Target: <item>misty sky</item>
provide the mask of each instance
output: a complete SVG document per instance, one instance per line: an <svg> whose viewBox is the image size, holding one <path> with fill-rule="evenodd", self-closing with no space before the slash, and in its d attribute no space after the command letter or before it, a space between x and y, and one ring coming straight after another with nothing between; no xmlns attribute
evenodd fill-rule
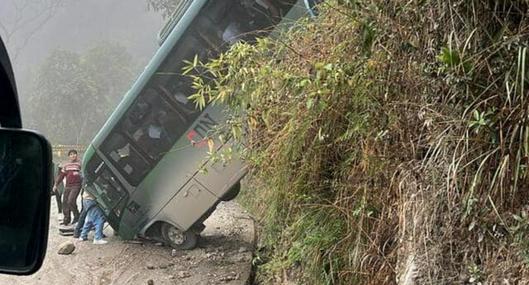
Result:
<svg viewBox="0 0 529 285"><path fill-rule="evenodd" d="M19 90L28 90L28 78L49 53L52 49L59 48L75 51L82 51L90 47L99 41L109 40L118 42L122 45L142 64L146 64L157 48L156 41L157 34L163 24L163 20L159 14L147 11L146 0L0 0L0 22L9 30L15 28L17 20L21 28L14 33L12 37L7 38L5 30L0 29L0 34L6 43L8 51L14 59L12 59ZM49 3L60 3L59 7L51 11L44 9L50 7ZM23 43L25 39L29 39L24 47ZM18 8L12 3L16 3Z"/></svg>

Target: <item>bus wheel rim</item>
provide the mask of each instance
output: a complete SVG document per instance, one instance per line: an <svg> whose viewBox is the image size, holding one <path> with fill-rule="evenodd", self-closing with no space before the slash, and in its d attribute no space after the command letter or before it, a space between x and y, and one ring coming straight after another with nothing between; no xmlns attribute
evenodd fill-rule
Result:
<svg viewBox="0 0 529 285"><path fill-rule="evenodd" d="M168 230L168 236L170 240L176 244L183 244L185 241L185 235L179 230L173 227L170 227Z"/></svg>

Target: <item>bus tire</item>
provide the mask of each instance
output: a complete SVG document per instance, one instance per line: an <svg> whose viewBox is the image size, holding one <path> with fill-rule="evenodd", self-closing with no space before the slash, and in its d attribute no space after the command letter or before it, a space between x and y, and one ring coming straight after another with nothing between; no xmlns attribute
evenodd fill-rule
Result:
<svg viewBox="0 0 529 285"><path fill-rule="evenodd" d="M221 199L223 201L230 201L237 197L238 193L239 194L241 187L240 181L233 186L232 187Z"/></svg>
<svg viewBox="0 0 529 285"><path fill-rule="evenodd" d="M163 223L161 227L161 231L162 237L172 248L182 250L189 250L195 248L198 242L198 234L192 231L187 231L183 232L178 229L172 225L168 223Z"/></svg>

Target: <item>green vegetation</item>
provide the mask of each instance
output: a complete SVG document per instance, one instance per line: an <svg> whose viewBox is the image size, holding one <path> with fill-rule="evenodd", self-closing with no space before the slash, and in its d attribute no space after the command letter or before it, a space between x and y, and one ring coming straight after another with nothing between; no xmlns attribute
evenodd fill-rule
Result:
<svg viewBox="0 0 529 285"><path fill-rule="evenodd" d="M527 60L528 7L525 1L475 0L438 1L383 1L375 0L329 1L322 4L320 17L314 21L304 20L277 40L261 39L255 45L238 44L220 58L208 63L191 63L203 77L195 77L197 92L193 97L199 105L209 102L229 104L233 112L227 128L244 147L242 151L251 167L250 188L240 199L262 223L262 247L256 259L259 266L258 280L265 284L298 280L299 284L444 284L465 283L512 284L529 279L528 205L529 119Z"/></svg>

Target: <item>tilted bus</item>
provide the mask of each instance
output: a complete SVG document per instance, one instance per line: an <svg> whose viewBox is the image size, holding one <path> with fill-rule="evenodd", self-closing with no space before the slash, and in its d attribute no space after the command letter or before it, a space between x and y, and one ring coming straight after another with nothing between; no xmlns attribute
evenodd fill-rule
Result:
<svg viewBox="0 0 529 285"><path fill-rule="evenodd" d="M303 0L183 0L160 35L160 47L150 62L88 147L83 159L83 168L87 190L94 195L107 218L108 222L122 239L132 239L139 235L163 241L175 248L187 249L195 247L200 232L204 229L203 221L212 213L219 202L235 198L240 188L240 181L247 171L244 165L236 157L227 163L208 161L209 145L207 140L215 126L224 122L225 116L222 106L210 105L201 111L187 97L194 93L190 78L181 74L186 60L191 61L197 56L202 61L216 57L227 49L238 40L250 40L270 32L273 26L283 19L299 17L305 10ZM226 145L216 140L213 146L220 152Z"/></svg>

